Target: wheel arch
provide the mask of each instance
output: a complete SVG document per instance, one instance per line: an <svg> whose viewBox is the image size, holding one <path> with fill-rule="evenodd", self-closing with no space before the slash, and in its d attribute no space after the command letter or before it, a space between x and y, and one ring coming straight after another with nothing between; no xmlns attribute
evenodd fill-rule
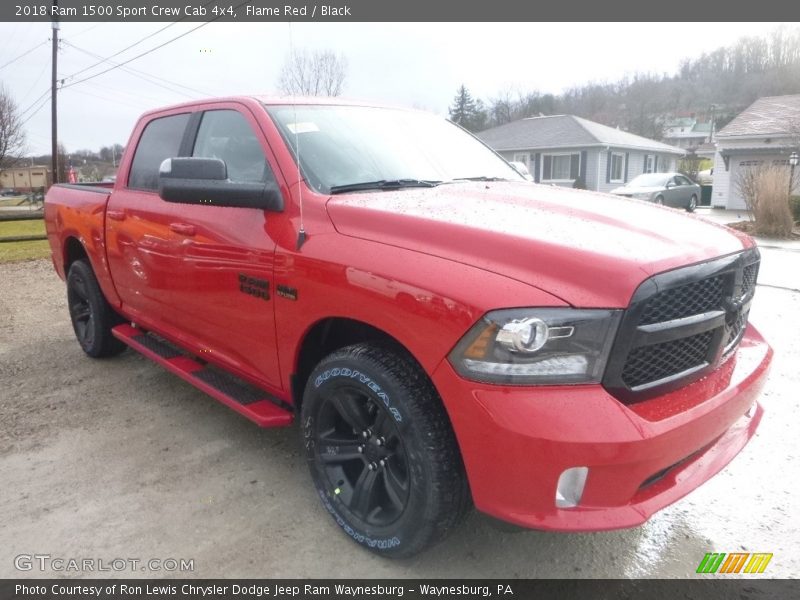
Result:
<svg viewBox="0 0 800 600"><path fill-rule="evenodd" d="M291 380L291 392L293 401L298 411L302 403L302 399L308 377L313 369L324 357L341 348L354 344L366 342L376 342L387 346L406 355L414 362L430 381L432 386L436 389L432 379L407 344L383 329L362 320L349 317L336 316L319 319L308 327L297 346L294 359Z"/></svg>
<svg viewBox="0 0 800 600"><path fill-rule="evenodd" d="M91 264L88 252L84 246L78 238L72 235L65 237L62 249L62 263L65 275L68 273L70 267L76 260L85 259Z"/></svg>

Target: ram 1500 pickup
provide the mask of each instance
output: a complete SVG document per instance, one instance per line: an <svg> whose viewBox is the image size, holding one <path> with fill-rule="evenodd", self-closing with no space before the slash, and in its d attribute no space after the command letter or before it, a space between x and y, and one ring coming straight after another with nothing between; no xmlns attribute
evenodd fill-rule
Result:
<svg viewBox="0 0 800 600"><path fill-rule="evenodd" d="M46 194L45 217L55 270L65 280L70 317L82 350L91 357L109 357L130 346L264 428L299 423L299 436L319 499L340 528L357 543L385 556L408 556L445 537L473 505L482 512L521 527L565 531L594 531L637 526L720 471L751 439L763 413L755 399L766 378L772 350L748 320L759 267L759 253L750 237L679 211L629 199L527 182L497 154L451 122L421 112L320 100L287 101L245 97L194 102L144 114L134 129L113 186L56 185Z"/></svg>

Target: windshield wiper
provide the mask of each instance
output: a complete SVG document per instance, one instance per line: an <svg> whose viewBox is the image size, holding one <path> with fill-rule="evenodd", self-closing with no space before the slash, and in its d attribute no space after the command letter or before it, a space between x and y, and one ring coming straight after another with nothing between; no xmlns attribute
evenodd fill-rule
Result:
<svg viewBox="0 0 800 600"><path fill-rule="evenodd" d="M439 181L412 179L396 179L392 180L381 180L348 184L333 186L330 189L330 194L336 194L356 191L373 190L393 190L405 188L420 187L434 187L443 182Z"/></svg>
<svg viewBox="0 0 800 600"><path fill-rule="evenodd" d="M465 177L455 178L450 181L468 181L489 182L512 181L506 178L491 176L475 176L473 177Z"/></svg>

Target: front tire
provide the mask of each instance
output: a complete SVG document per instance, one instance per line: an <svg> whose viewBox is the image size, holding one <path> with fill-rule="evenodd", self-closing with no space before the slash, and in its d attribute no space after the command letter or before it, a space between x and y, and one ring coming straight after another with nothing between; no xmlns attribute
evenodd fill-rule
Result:
<svg viewBox="0 0 800 600"><path fill-rule="evenodd" d="M364 343L343 348L323 359L310 375L305 391L301 412L301 429L308 463L315 486L325 508L349 537L360 545L380 555L391 557L410 557L443 538L462 520L471 504L466 476L454 433L441 401L427 376L413 360L400 350L370 343Z"/></svg>
<svg viewBox="0 0 800 600"><path fill-rule="evenodd" d="M77 260L70 266L67 278L67 296L70 315L76 337L85 353L94 358L110 357L119 354L126 348L125 344L113 336L110 329L123 321L107 302L101 290L91 267L86 260Z"/></svg>
<svg viewBox="0 0 800 600"><path fill-rule="evenodd" d="M664 200L663 196L660 195L656 197L654 201L656 205L663 205L664 201Z"/></svg>

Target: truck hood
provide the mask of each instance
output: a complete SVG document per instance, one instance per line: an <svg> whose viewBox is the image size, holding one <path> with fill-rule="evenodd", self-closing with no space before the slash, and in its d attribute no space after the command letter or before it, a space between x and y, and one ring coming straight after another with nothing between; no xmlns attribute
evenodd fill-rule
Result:
<svg viewBox="0 0 800 600"><path fill-rule="evenodd" d="M573 306L616 308L627 306L636 286L653 274L732 253L753 245L752 240L743 234L683 212L617 196L521 182L517 183L470 183L446 184L433 188L351 194L331 197L326 204L335 229L342 234L392 245L471 265L521 281L557 296Z"/></svg>

